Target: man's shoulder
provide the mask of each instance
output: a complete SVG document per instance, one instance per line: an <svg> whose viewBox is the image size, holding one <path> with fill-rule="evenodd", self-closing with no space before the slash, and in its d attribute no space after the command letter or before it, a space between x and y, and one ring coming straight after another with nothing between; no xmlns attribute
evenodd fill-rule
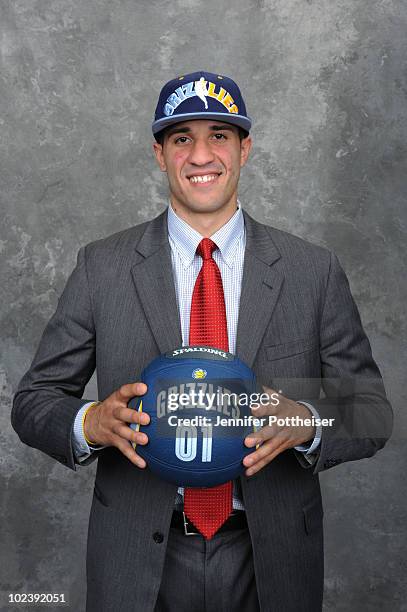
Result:
<svg viewBox="0 0 407 612"><path fill-rule="evenodd" d="M294 249L295 252L305 252L311 256L322 257L330 257L331 252L327 247L312 241L307 238L302 237L284 230L279 229L271 226L266 226L270 236L280 251L288 252L286 254L292 254Z"/></svg>
<svg viewBox="0 0 407 612"><path fill-rule="evenodd" d="M265 223L259 222L246 214L246 223L253 224L257 227L256 236L260 239L269 239L281 258L292 263L295 262L303 264L307 262L319 262L324 265L330 262L332 255L331 250L324 246L313 241Z"/></svg>

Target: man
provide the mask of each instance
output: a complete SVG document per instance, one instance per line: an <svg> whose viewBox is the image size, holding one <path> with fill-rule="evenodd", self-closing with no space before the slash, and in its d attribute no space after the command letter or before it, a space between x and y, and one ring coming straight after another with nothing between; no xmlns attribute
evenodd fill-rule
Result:
<svg viewBox="0 0 407 612"><path fill-rule="evenodd" d="M232 610L286 612L296 611L315 612L321 609L323 584L322 507L318 473L342 462L371 456L384 445L392 430L392 412L344 273L333 253L253 220L240 206L236 196L240 172L251 150L250 121L238 86L226 76L200 72L178 77L163 86L153 122L154 150L160 169L168 175L170 207L157 218L81 248L76 267L45 330L33 364L20 383L13 406L12 422L22 441L43 451L72 469L99 458L89 526L87 561L87 611ZM228 488L233 511L210 539L201 536L185 506L186 530L179 517L193 491L178 489L153 475L131 444L147 444L147 434L131 430L129 423L148 425L148 415L129 410L127 401L146 392L146 386L138 381L143 367L155 357L193 339L194 292L208 259L221 284L228 348L251 367L266 390L278 392L279 404L260 407L257 414L279 416L279 426L266 426L244 441L254 451L244 459L245 474ZM83 391L96 366L100 403L82 399ZM323 418L330 425L314 427L310 416ZM205 256L200 245L213 243L213 252Z"/></svg>

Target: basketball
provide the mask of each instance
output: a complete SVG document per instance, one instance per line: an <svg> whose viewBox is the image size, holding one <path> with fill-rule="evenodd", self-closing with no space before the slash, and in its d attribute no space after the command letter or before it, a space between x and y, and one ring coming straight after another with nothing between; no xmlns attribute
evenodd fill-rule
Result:
<svg viewBox="0 0 407 612"><path fill-rule="evenodd" d="M255 449L245 447L244 438L253 431L255 421L250 410L250 400L257 391L255 375L249 367L232 354L212 347L190 346L176 349L153 360L142 372L141 379L148 387L146 394L130 400L129 407L149 414L150 422L148 426L130 425L133 429L145 432L150 440L146 445L133 445L139 455L145 459L149 469L162 479L181 486L209 487L224 483L237 477L244 471L243 458Z"/></svg>

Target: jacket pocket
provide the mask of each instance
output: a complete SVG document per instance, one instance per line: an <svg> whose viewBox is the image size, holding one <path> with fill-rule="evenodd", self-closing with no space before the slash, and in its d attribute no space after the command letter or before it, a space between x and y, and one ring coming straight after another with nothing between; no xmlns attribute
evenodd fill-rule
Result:
<svg viewBox="0 0 407 612"><path fill-rule="evenodd" d="M276 360L291 357L302 354L306 352L319 350L318 338L314 337L310 337L292 341L282 344L274 345L266 347L267 360Z"/></svg>
<svg viewBox="0 0 407 612"><path fill-rule="evenodd" d="M320 498L318 498L313 500L302 508L303 512L304 522L304 527L307 534L309 535L317 531L323 527L323 511L322 502Z"/></svg>

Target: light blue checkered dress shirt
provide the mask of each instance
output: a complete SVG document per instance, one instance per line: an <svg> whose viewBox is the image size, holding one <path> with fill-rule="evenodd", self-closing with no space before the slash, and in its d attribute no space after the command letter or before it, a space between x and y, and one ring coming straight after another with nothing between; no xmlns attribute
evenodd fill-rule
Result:
<svg viewBox="0 0 407 612"><path fill-rule="evenodd" d="M237 326L244 258L245 242L245 231L243 214L240 205L230 220L215 233L210 238L219 247L213 253L213 258L219 267L222 279L225 301L228 331L229 351L235 354ZM180 315L181 328L183 345L189 345L190 314L192 295L196 280L202 265L202 258L196 254L196 250L203 237L178 216L174 213L171 204L168 209L168 231L178 307ZM235 481L233 491L233 509L244 510L239 484ZM179 487L175 506L181 506L183 502L183 488Z"/></svg>

